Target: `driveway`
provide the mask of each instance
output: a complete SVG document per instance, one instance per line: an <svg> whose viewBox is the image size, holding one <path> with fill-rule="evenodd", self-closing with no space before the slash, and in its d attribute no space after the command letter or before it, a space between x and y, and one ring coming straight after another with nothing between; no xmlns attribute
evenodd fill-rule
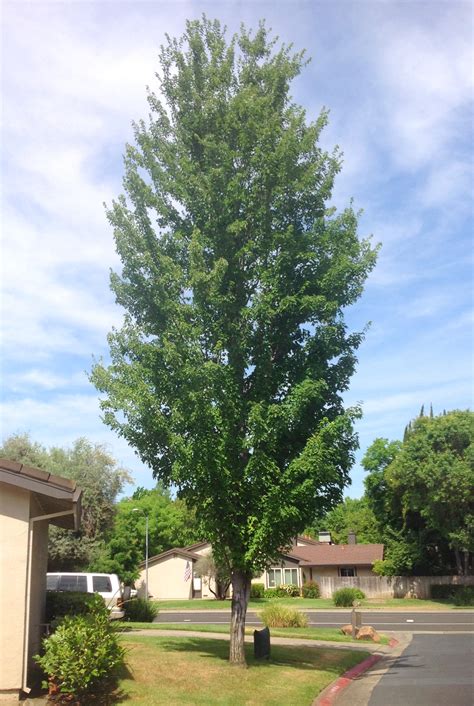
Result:
<svg viewBox="0 0 474 706"><path fill-rule="evenodd" d="M398 656L386 657L374 668L353 682L336 700L336 706L472 706L474 702L474 634L428 634L414 634L411 640Z"/></svg>

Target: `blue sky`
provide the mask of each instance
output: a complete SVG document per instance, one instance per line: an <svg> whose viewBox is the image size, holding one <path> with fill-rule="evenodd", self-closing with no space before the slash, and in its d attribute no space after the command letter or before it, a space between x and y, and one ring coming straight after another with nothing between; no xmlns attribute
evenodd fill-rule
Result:
<svg viewBox="0 0 474 706"><path fill-rule="evenodd" d="M348 323L356 329L373 322L359 353L359 365L346 401L363 403L364 417L359 423L360 457L375 437L400 438L406 423L432 402L435 411L472 407L472 206L473 30L472 3L454 0L422 2L278 0L274 2L179 2L169 0L141 2L3 2L2 73L3 119L2 137L1 358L2 366L1 437L25 431L44 445L68 445L80 435L107 444L117 460L131 470L138 486L152 487L151 472L141 465L131 449L100 422L97 394L86 378L94 356L107 356L106 333L122 319L108 288L109 269L119 266L103 205L121 192L122 158L125 143L132 140L131 120L147 116L145 85L156 87L157 55L165 34L181 35L185 20L205 14L220 19L233 33L242 21L254 28L261 17L283 41L305 50L313 60L293 85L293 98L306 108L309 120L316 117L323 105L330 109L330 124L323 137L324 146L341 145L346 160L334 193L334 203L342 208L352 196L356 207L364 209L359 232L383 244L378 265L369 279L363 298L347 314ZM358 497L363 493L363 472L357 463L347 495Z"/></svg>

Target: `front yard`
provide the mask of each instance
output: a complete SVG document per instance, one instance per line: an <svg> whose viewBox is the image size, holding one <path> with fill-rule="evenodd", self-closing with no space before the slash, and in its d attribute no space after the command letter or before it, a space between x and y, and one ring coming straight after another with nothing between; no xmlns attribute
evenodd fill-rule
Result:
<svg viewBox="0 0 474 706"><path fill-rule="evenodd" d="M163 704L174 706L278 706L282 704L294 704L300 706L310 706L316 695L341 674L367 657L368 652L317 648L272 646L272 656L270 661L255 661L253 657L253 645L247 645L248 670L232 667L227 662L229 646L228 642L202 638L183 637L177 638L132 636L128 634L122 637L121 641L126 648L129 674L124 674L120 680L118 692L118 703L129 703L135 706L152 706Z"/></svg>
<svg viewBox="0 0 474 706"><path fill-rule="evenodd" d="M306 628L271 628L271 636L274 637L310 639L316 641L325 641L347 643L354 643L352 637L342 634L339 628L330 628L308 627ZM230 626L225 624L209 624L203 625L176 623L149 623L125 622L121 628L124 632L133 634L133 630L175 630L187 632L200 632L229 634ZM389 639L385 634L380 634L381 640L380 644L385 645L389 644ZM256 627L246 627L245 631L246 635L252 636Z"/></svg>

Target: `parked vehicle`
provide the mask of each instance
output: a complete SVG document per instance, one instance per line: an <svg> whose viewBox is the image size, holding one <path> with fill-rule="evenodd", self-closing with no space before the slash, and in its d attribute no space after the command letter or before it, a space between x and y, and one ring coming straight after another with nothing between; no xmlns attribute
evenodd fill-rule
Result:
<svg viewBox="0 0 474 706"><path fill-rule="evenodd" d="M123 600L120 580L116 574L90 573L59 572L57 573L47 573L47 583L46 587L47 591L75 591L91 593L97 593L103 597L110 612L111 619L119 619L124 617L124 612L122 608Z"/></svg>

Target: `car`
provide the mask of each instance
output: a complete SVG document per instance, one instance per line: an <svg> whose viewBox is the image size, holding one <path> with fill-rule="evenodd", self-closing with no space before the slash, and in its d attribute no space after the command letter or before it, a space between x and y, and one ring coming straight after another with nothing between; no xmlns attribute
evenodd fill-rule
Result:
<svg viewBox="0 0 474 706"><path fill-rule="evenodd" d="M120 619L124 617L122 591L120 581L117 574L66 572L59 572L55 573L47 573L46 588L47 591L74 591L90 593L97 593L103 597L109 611L111 619Z"/></svg>

